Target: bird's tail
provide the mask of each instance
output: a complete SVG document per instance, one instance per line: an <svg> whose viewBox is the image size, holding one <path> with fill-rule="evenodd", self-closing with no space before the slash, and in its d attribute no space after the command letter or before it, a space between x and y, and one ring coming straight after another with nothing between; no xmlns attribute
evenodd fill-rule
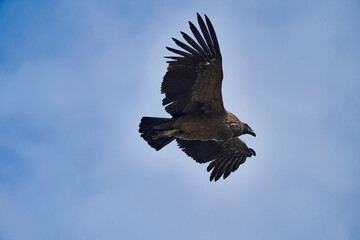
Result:
<svg viewBox="0 0 360 240"><path fill-rule="evenodd" d="M172 126L172 119L166 118L143 117L141 120L139 127L139 132L141 133L141 137L146 141L147 141L150 146L157 150L157 151L161 149L175 139L172 136L171 138L170 133L175 130L171 130Z"/></svg>

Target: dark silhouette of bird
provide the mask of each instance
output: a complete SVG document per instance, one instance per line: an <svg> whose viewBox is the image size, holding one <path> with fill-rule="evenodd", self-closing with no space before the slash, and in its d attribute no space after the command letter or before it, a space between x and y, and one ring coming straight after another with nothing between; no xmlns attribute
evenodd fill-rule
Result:
<svg viewBox="0 0 360 240"><path fill-rule="evenodd" d="M211 171L210 180L218 180L221 176L225 179L241 165L249 157L256 155L255 151L247 146L238 136L245 134L256 136L248 124L242 122L233 114L225 110L221 91L223 77L222 64L222 58L217 38L212 24L205 14L206 25L201 16L197 13L197 19L202 33L189 21L189 26L197 42L184 32L180 32L188 45L172 37L176 45L183 49L166 48L179 56L164 57L169 59L167 71L162 81L161 92L166 95L162 102L166 110L173 118L142 117L139 129L142 138L154 149L159 150L174 140L176 140L179 147L189 156L199 163L205 163L210 162L206 171Z"/></svg>

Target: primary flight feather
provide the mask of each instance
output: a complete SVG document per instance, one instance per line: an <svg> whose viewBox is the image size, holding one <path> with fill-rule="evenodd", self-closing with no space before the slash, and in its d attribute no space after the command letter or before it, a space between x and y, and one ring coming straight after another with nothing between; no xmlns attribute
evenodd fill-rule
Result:
<svg viewBox="0 0 360 240"><path fill-rule="evenodd" d="M167 47L167 49L179 56L169 56L168 67L161 86L161 93L166 94L162 102L166 110L173 118L165 118L143 117L140 122L139 131L144 139L154 149L159 150L175 139L180 148L189 156L199 163L205 163L210 162L206 171L211 171L210 180L218 180L222 175L224 179L237 170L240 164L244 163L247 157L256 156L255 151L247 146L238 136L245 134L256 136L254 132L247 124L242 122L234 115L224 109L221 90L223 77L221 53L215 31L208 17L205 15L206 24L198 13L197 18L201 32L189 21L190 29L196 40L185 33L181 33L187 44L173 38L173 42L183 50Z"/></svg>

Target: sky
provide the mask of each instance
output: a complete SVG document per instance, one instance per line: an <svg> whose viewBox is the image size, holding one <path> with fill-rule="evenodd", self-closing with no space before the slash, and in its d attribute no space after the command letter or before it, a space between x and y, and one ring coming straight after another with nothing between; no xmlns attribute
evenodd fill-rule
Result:
<svg viewBox="0 0 360 240"><path fill-rule="evenodd" d="M360 2L356 0L287 1L283 0L227 1L156 1L74 0L36 1L2 0L0 4L0 240L78 239L302 239L360 239L360 69ZM180 31L190 32L187 21L196 22L196 12L206 14L211 19L217 34L223 58L223 97L226 108L252 127L258 136L241 137L258 155L249 159L225 180L210 183L206 165L197 163L180 151L174 142L157 152L139 136L138 125L142 116L168 117L161 104L160 84L167 67L163 56L169 55L164 46L176 47L170 37L181 39Z"/></svg>

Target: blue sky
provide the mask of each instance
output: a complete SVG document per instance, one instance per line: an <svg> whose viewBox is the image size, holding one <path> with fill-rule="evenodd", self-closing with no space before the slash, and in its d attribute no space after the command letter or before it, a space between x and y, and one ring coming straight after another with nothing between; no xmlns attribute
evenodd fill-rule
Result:
<svg viewBox="0 0 360 240"><path fill-rule="evenodd" d="M42 1L0 1L0 239L8 240L31 239L303 239L360 239L360 97L360 2L355 0L313 1L196 1L80 1L76 0ZM250 159L225 181L210 182L206 167L191 160L172 143L157 153L139 137L138 126L141 116L168 116L161 105L160 83L166 70L165 55L169 55L164 46L175 46L170 37L181 37L179 31L189 32L187 20L196 21L196 12L209 15L217 33L223 57L224 80L223 93L225 107L251 126L257 134L256 138L242 137L258 154Z"/></svg>

